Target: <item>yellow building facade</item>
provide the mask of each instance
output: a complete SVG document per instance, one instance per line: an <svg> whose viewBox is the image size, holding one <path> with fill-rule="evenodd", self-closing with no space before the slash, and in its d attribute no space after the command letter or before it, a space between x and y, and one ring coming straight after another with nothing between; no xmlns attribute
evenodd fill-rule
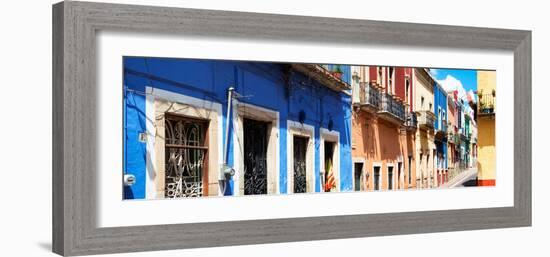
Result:
<svg viewBox="0 0 550 257"><path fill-rule="evenodd" d="M416 171L417 188L431 188L437 186L436 176L436 166L435 162L436 150L434 140L434 130L435 114L433 113L434 95L433 86L435 82L429 74L427 70L422 68L414 68L413 71L415 107L415 110L418 116L418 122L419 128L416 132Z"/></svg>
<svg viewBox="0 0 550 257"><path fill-rule="evenodd" d="M496 185L496 174L495 127L496 93L496 72L492 71L477 71L478 97L479 98L478 105L478 153L477 157L478 181L478 186L492 186Z"/></svg>

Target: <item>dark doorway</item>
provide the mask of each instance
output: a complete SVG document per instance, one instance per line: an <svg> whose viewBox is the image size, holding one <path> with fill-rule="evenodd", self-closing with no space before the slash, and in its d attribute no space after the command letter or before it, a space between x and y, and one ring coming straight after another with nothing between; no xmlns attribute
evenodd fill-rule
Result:
<svg viewBox="0 0 550 257"><path fill-rule="evenodd" d="M393 173L394 167L392 166L388 166L388 189L391 190L393 189Z"/></svg>
<svg viewBox="0 0 550 257"><path fill-rule="evenodd" d="M249 119L244 119L243 124L244 146L244 194L248 195L267 194L267 135L268 123Z"/></svg>
<svg viewBox="0 0 550 257"><path fill-rule="evenodd" d="M374 169L374 182L373 180L374 186L374 190L380 190L380 168L379 166L375 166Z"/></svg>
<svg viewBox="0 0 550 257"><path fill-rule="evenodd" d="M411 186L412 182L412 156L408 156L408 183L409 187Z"/></svg>
<svg viewBox="0 0 550 257"><path fill-rule="evenodd" d="M357 191L361 191L362 179L363 163L355 163L354 166L354 190Z"/></svg>

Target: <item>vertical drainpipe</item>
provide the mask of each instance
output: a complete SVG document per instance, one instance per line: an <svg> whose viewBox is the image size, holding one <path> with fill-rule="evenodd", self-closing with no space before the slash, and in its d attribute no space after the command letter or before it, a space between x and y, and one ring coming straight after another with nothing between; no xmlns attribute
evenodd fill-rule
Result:
<svg viewBox="0 0 550 257"><path fill-rule="evenodd" d="M230 118L231 112L232 102L234 90L233 86L228 88L227 112L226 117L225 140L224 144L223 157L223 165L220 169L219 173L218 182L220 187L220 191L219 195L224 197L229 182L228 173L229 169L232 169L231 176L234 174L234 170L228 166L228 160L229 138L229 132L230 122L233 120Z"/></svg>
<svg viewBox="0 0 550 257"><path fill-rule="evenodd" d="M234 89L233 87L229 87L228 90L228 99L227 101L228 103L227 107L226 122L225 140L224 155L223 161L226 166L228 163L227 159L229 143L229 130L231 109L232 105L232 101Z"/></svg>

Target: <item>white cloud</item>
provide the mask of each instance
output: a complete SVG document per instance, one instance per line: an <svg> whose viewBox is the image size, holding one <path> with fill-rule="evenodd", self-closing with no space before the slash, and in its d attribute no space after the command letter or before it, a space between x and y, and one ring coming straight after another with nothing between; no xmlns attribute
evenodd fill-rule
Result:
<svg viewBox="0 0 550 257"><path fill-rule="evenodd" d="M463 100L467 101L467 93L469 93L473 94L473 91L467 92L466 91L461 81L454 77L450 75L447 75L446 78L441 80L437 80L437 81L443 88L446 92L458 91L458 97Z"/></svg>

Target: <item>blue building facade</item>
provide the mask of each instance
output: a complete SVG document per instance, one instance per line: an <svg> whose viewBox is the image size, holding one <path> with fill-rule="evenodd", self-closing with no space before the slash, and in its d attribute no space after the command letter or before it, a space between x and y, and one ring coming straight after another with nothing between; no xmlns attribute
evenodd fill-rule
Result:
<svg viewBox="0 0 550 257"><path fill-rule="evenodd" d="M351 145L351 96L347 92L350 79L350 66L339 66L343 74L341 80L331 76L330 69L324 69L317 65L302 65L255 62L132 57L124 57L124 174L135 176L135 182L124 186L124 199L144 199L169 197L174 191L193 184L201 188L197 195L236 195L253 194L247 182L269 194L283 194L301 192L323 192L329 176L336 177L335 191L353 191ZM200 181L168 181L167 176L176 166L190 175L201 169ZM218 181L224 167L234 168L235 175L227 177L224 183ZM263 169L259 179L245 174L245 169ZM192 136L197 140L191 140L189 133L201 132ZM185 134L185 140L181 140L181 133ZM192 159L195 163L185 163Z"/></svg>
<svg viewBox="0 0 550 257"><path fill-rule="evenodd" d="M434 114L436 115L435 126L434 125L435 132L434 141L436 148L437 159L436 160L437 170L439 178L438 181L441 182L448 169L447 148L447 121L448 117L447 102L447 95L445 90L436 82L434 85Z"/></svg>

